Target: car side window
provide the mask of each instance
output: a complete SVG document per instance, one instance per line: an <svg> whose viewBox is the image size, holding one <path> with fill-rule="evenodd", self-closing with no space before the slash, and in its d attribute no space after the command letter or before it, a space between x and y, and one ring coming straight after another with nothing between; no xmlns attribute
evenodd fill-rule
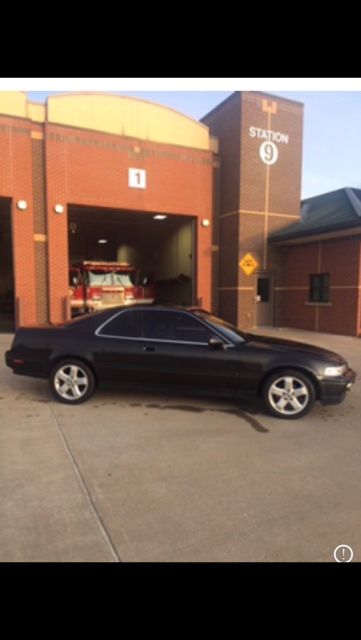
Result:
<svg viewBox="0 0 361 640"><path fill-rule="evenodd" d="M135 338L140 337L140 322L141 312L137 310L130 310L128 311L124 311L118 314L111 320L105 324L103 328L99 331L99 335Z"/></svg>
<svg viewBox="0 0 361 640"><path fill-rule="evenodd" d="M209 339L214 336L213 332L202 323L188 314L182 312L160 311L143 311L142 333L143 337L147 339L189 342L208 343Z"/></svg>

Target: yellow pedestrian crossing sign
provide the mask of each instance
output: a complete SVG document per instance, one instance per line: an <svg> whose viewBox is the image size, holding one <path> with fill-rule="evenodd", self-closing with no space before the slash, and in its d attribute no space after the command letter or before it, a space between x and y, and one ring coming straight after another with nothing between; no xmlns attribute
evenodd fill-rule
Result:
<svg viewBox="0 0 361 640"><path fill-rule="evenodd" d="M256 259L249 253L247 253L242 259L239 263L240 268L241 268L247 276L251 275L258 266L258 263Z"/></svg>

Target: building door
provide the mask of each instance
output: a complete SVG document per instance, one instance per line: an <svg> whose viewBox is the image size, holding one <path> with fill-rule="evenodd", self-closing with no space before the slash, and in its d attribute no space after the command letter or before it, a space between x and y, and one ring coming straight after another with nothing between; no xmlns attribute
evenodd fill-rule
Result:
<svg viewBox="0 0 361 640"><path fill-rule="evenodd" d="M15 327L14 281L12 246L11 213L11 203L10 199L0 198L0 332L13 332Z"/></svg>
<svg viewBox="0 0 361 640"><path fill-rule="evenodd" d="M272 277L269 275L257 275L257 282L256 309L255 315L256 321L256 326L273 326L273 294Z"/></svg>

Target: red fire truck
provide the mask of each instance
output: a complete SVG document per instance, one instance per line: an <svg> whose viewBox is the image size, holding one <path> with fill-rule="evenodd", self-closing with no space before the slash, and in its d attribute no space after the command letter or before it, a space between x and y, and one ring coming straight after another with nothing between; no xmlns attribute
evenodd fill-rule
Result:
<svg viewBox="0 0 361 640"><path fill-rule="evenodd" d="M126 305L140 303L152 303L155 298L155 290L151 276L143 274L127 263L123 262L110 262L82 261L71 266L69 278L69 292L72 315L104 309L119 305Z"/></svg>

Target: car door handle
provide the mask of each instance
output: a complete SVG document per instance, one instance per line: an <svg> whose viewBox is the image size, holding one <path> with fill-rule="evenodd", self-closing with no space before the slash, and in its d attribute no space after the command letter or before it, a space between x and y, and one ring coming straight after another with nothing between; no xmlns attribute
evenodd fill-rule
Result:
<svg viewBox="0 0 361 640"><path fill-rule="evenodd" d="M142 349L145 352L153 352L155 351L155 347L147 346L143 346Z"/></svg>

